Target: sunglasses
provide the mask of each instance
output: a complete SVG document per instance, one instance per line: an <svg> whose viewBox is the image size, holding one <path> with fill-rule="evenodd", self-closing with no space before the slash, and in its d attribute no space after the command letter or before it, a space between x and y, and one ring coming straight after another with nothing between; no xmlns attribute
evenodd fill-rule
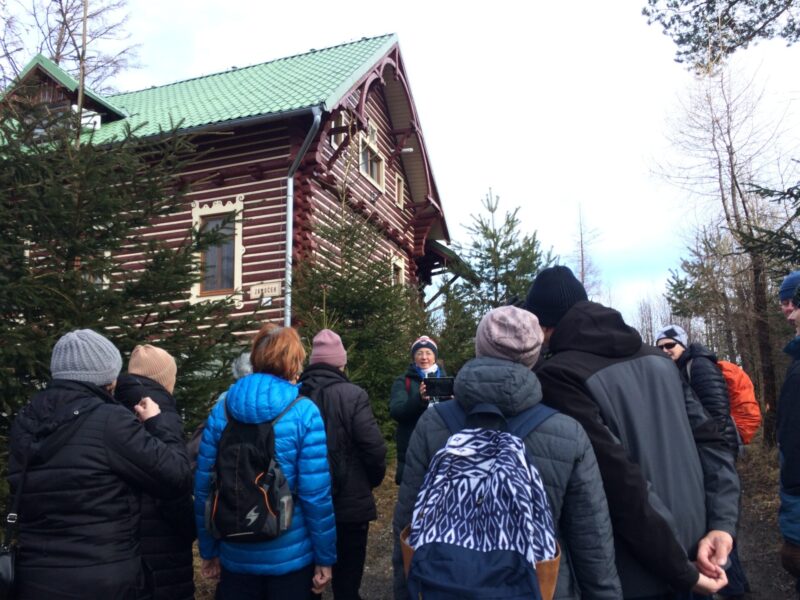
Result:
<svg viewBox="0 0 800 600"><path fill-rule="evenodd" d="M677 344L677 342L669 342L656 346L663 351L664 350L670 350L674 348Z"/></svg>

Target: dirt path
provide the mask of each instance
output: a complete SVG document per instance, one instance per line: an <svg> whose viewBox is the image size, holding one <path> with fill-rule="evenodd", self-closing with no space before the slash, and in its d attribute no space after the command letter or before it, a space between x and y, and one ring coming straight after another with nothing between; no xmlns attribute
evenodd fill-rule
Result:
<svg viewBox="0 0 800 600"><path fill-rule="evenodd" d="M743 508L739 534L740 556L751 584L752 593L747 595L747 600L797 600L791 579L781 568L778 553L781 541L777 526L778 499L777 495L778 479L777 460L774 453L753 445L739 462L739 469L743 484ZM392 542L391 521L397 490L393 472L387 474L385 481L376 491L379 519L370 526L367 562L362 583L361 594L364 600L390 600L392 596L392 568L391 564ZM213 596L213 588L199 581L197 600L210 600ZM333 597L328 592L324 598L328 600Z"/></svg>

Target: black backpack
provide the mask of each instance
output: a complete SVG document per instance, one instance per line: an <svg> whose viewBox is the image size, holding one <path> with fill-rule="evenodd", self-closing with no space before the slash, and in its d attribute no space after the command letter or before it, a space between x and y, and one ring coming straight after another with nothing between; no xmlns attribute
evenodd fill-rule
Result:
<svg viewBox="0 0 800 600"><path fill-rule="evenodd" d="M293 508L292 492L282 470L275 457L274 425L303 397L299 396L271 421L262 423L243 423L233 418L225 405L227 423L219 441L217 458L212 478L210 493L206 502L205 513L206 528L216 539L238 542L259 542L274 539L287 530L291 523Z"/></svg>

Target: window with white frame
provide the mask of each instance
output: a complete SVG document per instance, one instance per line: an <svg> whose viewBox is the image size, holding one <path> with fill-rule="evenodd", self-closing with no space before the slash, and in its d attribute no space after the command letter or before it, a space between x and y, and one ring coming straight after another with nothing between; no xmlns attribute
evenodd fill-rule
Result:
<svg viewBox="0 0 800 600"><path fill-rule="evenodd" d="M360 157L360 171L366 176L378 187L382 190L384 189L384 161L378 148L377 139L377 129L373 126L369 124L367 134L361 136Z"/></svg>
<svg viewBox="0 0 800 600"><path fill-rule="evenodd" d="M394 256L391 261L391 267L392 271L391 278L392 285L401 285L405 283L405 258L401 256Z"/></svg>
<svg viewBox="0 0 800 600"><path fill-rule="evenodd" d="M402 176L398 174L395 178L395 202L396 206L402 210L404 207L404 194L405 188L404 181Z"/></svg>
<svg viewBox="0 0 800 600"><path fill-rule="evenodd" d="M331 147L334 149L338 148L343 142L347 131L342 130L342 131L332 134L329 138ZM346 113L342 111L337 114L334 120L331 129L338 129L345 128L347 125Z"/></svg>
<svg viewBox="0 0 800 600"><path fill-rule="evenodd" d="M208 299L217 299L241 292L242 284L242 258L244 251L242 236L242 213L244 206L244 196L240 194L232 201L225 202L217 200L210 204L192 203L192 219L193 227L201 231L216 231L222 238L217 244L205 250L198 256L203 278L193 286L190 299L192 303ZM241 306L242 300L240 296L237 300L237 306Z"/></svg>

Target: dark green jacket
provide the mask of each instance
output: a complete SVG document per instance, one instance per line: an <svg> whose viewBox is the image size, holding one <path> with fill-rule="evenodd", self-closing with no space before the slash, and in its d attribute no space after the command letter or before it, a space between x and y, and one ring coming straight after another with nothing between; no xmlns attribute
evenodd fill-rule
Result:
<svg viewBox="0 0 800 600"><path fill-rule="evenodd" d="M396 433L397 461L396 482L398 486L402 480L403 471L405 464L405 457L411 435L418 420L429 405L420 398L419 390L421 378L413 363L411 363L405 374L397 377L392 386L390 398L390 415L397 423ZM439 366L439 376L446 376L443 368Z"/></svg>

